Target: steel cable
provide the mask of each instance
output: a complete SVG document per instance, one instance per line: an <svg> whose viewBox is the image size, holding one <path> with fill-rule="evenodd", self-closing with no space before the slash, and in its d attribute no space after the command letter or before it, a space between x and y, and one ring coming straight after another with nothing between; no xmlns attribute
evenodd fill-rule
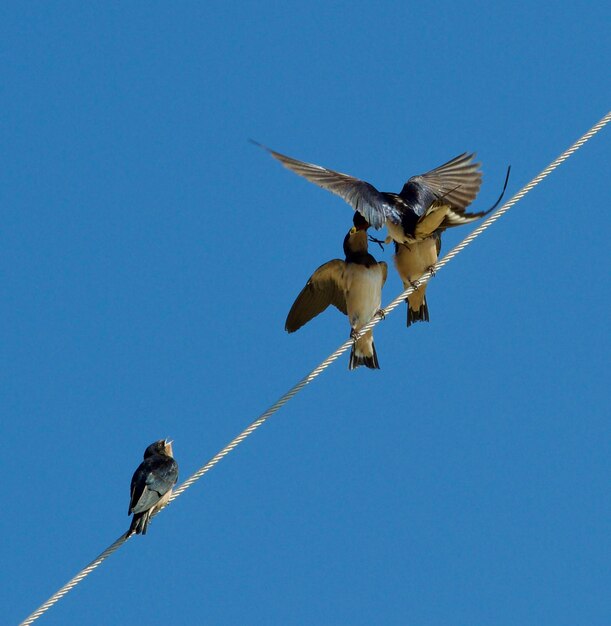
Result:
<svg viewBox="0 0 611 626"><path fill-rule="evenodd" d="M611 119L611 111L596 124L502 206L448 253L430 270L426 272L385 307L382 314L376 314L369 323L362 327L355 339L350 338L296 384L211 459L178 487L173 493L168 504L177 498L261 426L274 414L326 369L346 351L350 348L355 340L381 321L380 320L403 302L407 296L414 292L417 288L429 282L432 276L463 250L554 170L604 127ZM128 540L126 536L122 535L21 623L20 626L27 626L31 624L69 592Z"/></svg>

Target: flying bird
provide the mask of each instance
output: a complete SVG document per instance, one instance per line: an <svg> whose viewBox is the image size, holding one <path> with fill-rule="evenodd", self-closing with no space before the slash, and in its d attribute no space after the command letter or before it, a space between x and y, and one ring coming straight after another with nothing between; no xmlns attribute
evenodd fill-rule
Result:
<svg viewBox="0 0 611 626"><path fill-rule="evenodd" d="M178 478L178 466L173 457L172 442L165 440L159 440L148 446L144 453L144 459L133 475L131 482L131 494L128 515L133 515L132 521L126 537L136 534L146 534L150 518L168 502L173 488Z"/></svg>
<svg viewBox="0 0 611 626"><path fill-rule="evenodd" d="M377 229L386 225L389 236L386 242L395 241L395 265L406 288L436 263L441 243L440 234L448 228L472 222L483 217L496 208L501 200L508 182L509 168L503 191L495 204L486 211L467 213L466 209L478 194L482 181L480 164L474 162L475 154L465 152L444 164L426 173L411 177L404 185L400 193L380 192L373 185L360 179L313 164L293 159L258 143L285 167L327 190L341 197L372 226ZM408 297L408 310L407 325L417 321L429 321L429 314L425 296L426 284Z"/></svg>
<svg viewBox="0 0 611 626"><path fill-rule="evenodd" d="M399 243L409 243L424 239L447 228L471 222L484 216L492 210L467 214L466 209L475 198L481 186L482 176L479 163L473 163L475 155L466 152L427 173L411 177L404 185L400 193L380 192L373 185L360 179L313 164L294 159L261 145L257 144L266 150L285 167L327 190L341 197L366 219L371 226L378 229L386 225L391 238Z"/></svg>
<svg viewBox="0 0 611 626"><path fill-rule="evenodd" d="M387 264L376 260L368 251L367 222L359 213L355 213L353 220L354 225L345 237L343 245L346 260L336 259L332 260L319 267L312 275L292 306L286 320L285 329L290 333L296 331L332 304L349 318L352 337L380 310L382 288L387 278ZM373 339L373 333L371 329L355 342L350 353L349 368L351 370L362 365L372 369L380 369Z"/></svg>

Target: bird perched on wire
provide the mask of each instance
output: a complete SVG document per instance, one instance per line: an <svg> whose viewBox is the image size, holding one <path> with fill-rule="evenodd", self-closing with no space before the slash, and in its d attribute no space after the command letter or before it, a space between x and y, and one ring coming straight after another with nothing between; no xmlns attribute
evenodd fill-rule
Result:
<svg viewBox="0 0 611 626"><path fill-rule="evenodd" d="M348 316L353 336L380 310L382 288L387 278L387 264L376 260L368 251L368 241L367 230L369 225L360 213L355 213L353 220L354 225L345 237L343 245L346 260L336 259L332 260L319 267L312 275L292 306L286 320L285 329L290 333L294 332L327 308L331 304ZM371 329L357 339L350 352L349 367L350 371L362 365L372 369L380 369L373 339L373 333Z"/></svg>
<svg viewBox="0 0 611 626"><path fill-rule="evenodd" d="M285 167L327 190L341 197L372 226L377 229L386 225L389 236L388 243L391 239L404 247L396 247L395 265L406 287L436 263L440 246L440 235L445 229L472 222L485 216L497 206L505 192L489 210L467 214L466 209L474 200L481 186L482 176L479 163L473 162L475 155L466 152L427 173L411 177L404 185L400 193L380 192L373 185L357 178L316 165L297 160L258 144L265 149ZM426 285L424 285L408 297L408 326L414 321L428 321L429 315L425 297Z"/></svg>
<svg viewBox="0 0 611 626"><path fill-rule="evenodd" d="M394 260L395 266L406 290L410 286L416 286L416 282L422 275L436 264L441 246L441 233L436 233L422 241L414 242L410 244L394 242L395 249ZM429 321L429 313L426 295L427 283L417 287L407 298L407 326L419 321Z"/></svg>
<svg viewBox="0 0 611 626"><path fill-rule="evenodd" d="M144 453L144 460L136 470L131 481L131 494L128 515L133 515L132 521L126 537L136 534L146 534L150 518L168 502L173 488L178 478L178 466L173 457L172 442L167 440L159 440L148 446Z"/></svg>
<svg viewBox="0 0 611 626"><path fill-rule="evenodd" d="M412 238L404 236L404 232L387 222L390 237L394 239L395 253L394 258L395 266L403 283L404 289L416 285L416 281L426 272L433 269L437 262L441 246L441 233L445 228L471 222L484 216L496 208L502 199L508 182L509 168L501 195L492 207L483 212L468 214L463 211L475 197L481 184L482 175L478 168L480 164L470 164L465 161L461 166L459 160L468 155L463 155L426 174L410 178L400 194L405 198L426 197L426 192L422 193L423 186L429 185L428 180L437 181L438 189L447 188L453 183L459 186L461 178L465 182L455 189L471 190L463 195L457 201L451 192L434 200L417 225L414 231L418 236ZM429 321L429 312L426 297L427 283L419 286L407 297L407 326L419 321ZM422 238L418 237L430 231L444 211L448 212L449 218L444 217L440 225L428 236ZM418 207L426 206L419 202ZM462 205L462 214L458 210ZM470 160L475 156L469 155ZM459 207L458 201L463 202Z"/></svg>

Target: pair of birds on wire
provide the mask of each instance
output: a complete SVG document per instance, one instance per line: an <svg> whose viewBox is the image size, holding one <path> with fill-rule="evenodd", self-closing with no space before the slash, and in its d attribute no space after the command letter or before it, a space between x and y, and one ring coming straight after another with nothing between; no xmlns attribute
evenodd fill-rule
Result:
<svg viewBox="0 0 611 626"><path fill-rule="evenodd" d="M419 321L430 321L426 295L426 285L419 286L414 282L436 264L441 246L441 233L448 228L470 223L483 217L496 208L504 195L509 175L509 168L502 193L496 203L485 211L467 214L466 209L478 194L482 181L482 174L474 154L464 153L428 172L410 178L404 185L400 193L382 192L363 180L313 164L299 161L254 142L267 151L286 168L344 199L355 211L352 227L343 241L345 260L335 259L319 267L312 275L293 304L286 320L285 328L290 333L297 330L332 304L348 317L352 336L357 338L350 353L349 370L362 365L372 369L380 369L371 329L359 337L359 332L380 310L382 289L387 277L387 264L376 260L368 251L368 227L387 227L388 234L387 243L394 242L395 249L394 262L406 290L410 285L418 287L407 298L407 326Z"/></svg>
<svg viewBox="0 0 611 626"><path fill-rule="evenodd" d="M380 311L382 289L387 277L387 264L376 260L368 251L368 230L370 226L378 229L385 225L388 231L388 241L395 241L395 264L405 289L436 264L441 244L441 233L448 228L472 222L483 217L496 208L503 196L509 176L509 168L501 195L493 207L485 211L467 214L466 209L478 194L482 181L480 165L474 162L475 154L465 153L424 174L411 177L404 185L400 193L380 192L367 182L320 166L300 161L261 146L287 168L344 199L354 209L353 226L345 236L343 244L345 260L335 259L320 266L312 275L290 309L285 327L289 333L297 330L332 304L348 317L353 337ZM132 476L129 511L133 518L126 536L146 533L151 517L167 503L178 478L178 465L173 457L172 442L159 440L146 447L143 461ZM380 369L371 329L355 340L348 365L351 370L362 365L374 369ZM420 285L407 298L407 326L419 321L430 321L426 297L426 285Z"/></svg>

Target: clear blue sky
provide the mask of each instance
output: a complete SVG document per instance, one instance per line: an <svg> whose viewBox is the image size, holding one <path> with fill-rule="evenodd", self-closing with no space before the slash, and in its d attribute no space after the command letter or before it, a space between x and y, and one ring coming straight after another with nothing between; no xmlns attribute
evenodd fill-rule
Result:
<svg viewBox="0 0 611 626"><path fill-rule="evenodd" d="M172 436L183 481L347 337L347 320L332 309L291 337L282 330L294 297L317 265L337 256L353 215L347 204L287 171L246 141L250 136L283 152L365 178L382 190L399 190L407 177L427 170L466 150L478 152L485 180L475 208L485 208L497 197L508 162L514 167L508 193L513 194L610 109L608 3L312 2L304 3L5 3L0 10L0 210L0 360L3 502L0 517L2 614L9 624L24 618L128 527L129 482L145 447L157 438ZM168 624L608 624L611 607L609 357L608 206L610 129L604 130L435 278L428 291L432 322L406 329L403 307L388 318L374 332L382 371L349 371L344 357L152 523L149 535L133 539L39 621L48 625ZM382 299L388 303L402 288L391 271ZM469 227L445 235L445 252L467 234ZM392 263L390 248L373 254Z"/></svg>

